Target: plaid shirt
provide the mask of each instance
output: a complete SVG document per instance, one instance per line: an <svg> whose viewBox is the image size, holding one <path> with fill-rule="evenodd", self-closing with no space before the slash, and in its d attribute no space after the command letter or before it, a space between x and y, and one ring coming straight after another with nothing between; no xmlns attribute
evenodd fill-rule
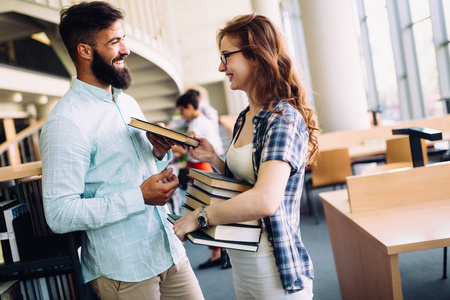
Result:
<svg viewBox="0 0 450 300"><path fill-rule="evenodd" d="M255 179L257 179L260 164L265 161L272 160L280 160L288 162L291 166L291 174L287 183L284 198L279 207L272 216L264 218L263 224L269 240L273 246L276 263L278 267L283 287L286 292L291 293L301 290L304 286L301 279L301 275L313 278L313 267L312 262L301 240L300 227L300 204L303 186L308 142L308 134L305 122L300 113L285 101L281 101L274 99L274 111L280 111L284 108L284 119L282 114L272 112L266 108L262 108L253 119L253 164ZM234 127L233 137L237 134L245 119L245 113L249 110L248 106L239 116ZM232 176L231 171L226 167L227 175Z"/></svg>

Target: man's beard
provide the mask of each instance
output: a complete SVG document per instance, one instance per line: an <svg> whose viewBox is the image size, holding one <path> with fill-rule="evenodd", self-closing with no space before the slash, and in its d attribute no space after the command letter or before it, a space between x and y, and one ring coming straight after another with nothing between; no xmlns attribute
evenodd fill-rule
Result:
<svg viewBox="0 0 450 300"><path fill-rule="evenodd" d="M116 69L113 65L115 61L123 59L127 56L125 55L120 55L114 59L112 63L108 63L94 48L94 55L92 64L91 69L97 79L114 87L120 89L127 89L131 84L131 75L129 70L125 63L124 67L121 69Z"/></svg>

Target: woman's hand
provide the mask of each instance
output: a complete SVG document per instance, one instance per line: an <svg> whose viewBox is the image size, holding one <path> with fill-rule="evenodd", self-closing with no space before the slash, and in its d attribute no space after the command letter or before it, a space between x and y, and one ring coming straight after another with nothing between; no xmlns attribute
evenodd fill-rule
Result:
<svg viewBox="0 0 450 300"><path fill-rule="evenodd" d="M183 242L187 240L186 235L188 233L196 230L200 228L199 227L197 220L198 215L201 209L197 209L187 215L184 216L178 220L174 222L173 229L178 238Z"/></svg>
<svg viewBox="0 0 450 300"><path fill-rule="evenodd" d="M197 148L189 147L188 151L192 158L203 162L212 163L215 155L215 150L212 144L205 138L196 136L195 138L199 139L200 140L200 144Z"/></svg>

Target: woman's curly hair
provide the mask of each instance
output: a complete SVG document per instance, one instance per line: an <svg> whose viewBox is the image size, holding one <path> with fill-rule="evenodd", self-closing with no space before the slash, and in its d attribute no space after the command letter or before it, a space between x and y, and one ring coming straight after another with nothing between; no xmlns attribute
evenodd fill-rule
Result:
<svg viewBox="0 0 450 300"><path fill-rule="evenodd" d="M314 112L310 107L306 100L306 91L298 75L288 54L283 36L272 22L267 17L255 13L251 14L238 16L228 22L224 28L219 30L217 36L217 43L220 50L222 41L225 36L231 39L236 46L240 48L245 56L254 60L255 64L255 69L250 84L252 99L249 101L257 101L269 109L273 112L273 102L274 98L288 102L300 112L306 123L309 135L308 148L308 153L306 165L309 166L315 162L318 152L318 144L317 135L319 130L314 119Z"/></svg>

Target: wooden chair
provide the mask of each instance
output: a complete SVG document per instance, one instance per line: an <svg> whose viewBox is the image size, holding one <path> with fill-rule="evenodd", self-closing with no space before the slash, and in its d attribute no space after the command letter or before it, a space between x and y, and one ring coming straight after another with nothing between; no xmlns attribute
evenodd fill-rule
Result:
<svg viewBox="0 0 450 300"><path fill-rule="evenodd" d="M320 151L317 162L317 164L311 167L311 178L307 180L305 186L306 196L310 213L313 213L317 224L319 223L319 219L316 202L312 192L313 188L330 186L345 185L346 177L352 176L351 161L348 148L339 148L341 149L336 149Z"/></svg>
<svg viewBox="0 0 450 300"><path fill-rule="evenodd" d="M408 136L404 137L396 138L386 140L386 164L394 163L399 162L412 162L412 158L410 145ZM428 164L427 146L424 139L421 140L423 156L425 165Z"/></svg>
<svg viewBox="0 0 450 300"><path fill-rule="evenodd" d="M361 174L365 175L370 174L391 170L401 168L413 167L413 163L412 158L410 145L408 136L404 137L394 138L386 140L386 164L379 165L374 168L367 169L362 171ZM428 164L428 160L427 147L424 139L421 140L423 156L425 165Z"/></svg>

